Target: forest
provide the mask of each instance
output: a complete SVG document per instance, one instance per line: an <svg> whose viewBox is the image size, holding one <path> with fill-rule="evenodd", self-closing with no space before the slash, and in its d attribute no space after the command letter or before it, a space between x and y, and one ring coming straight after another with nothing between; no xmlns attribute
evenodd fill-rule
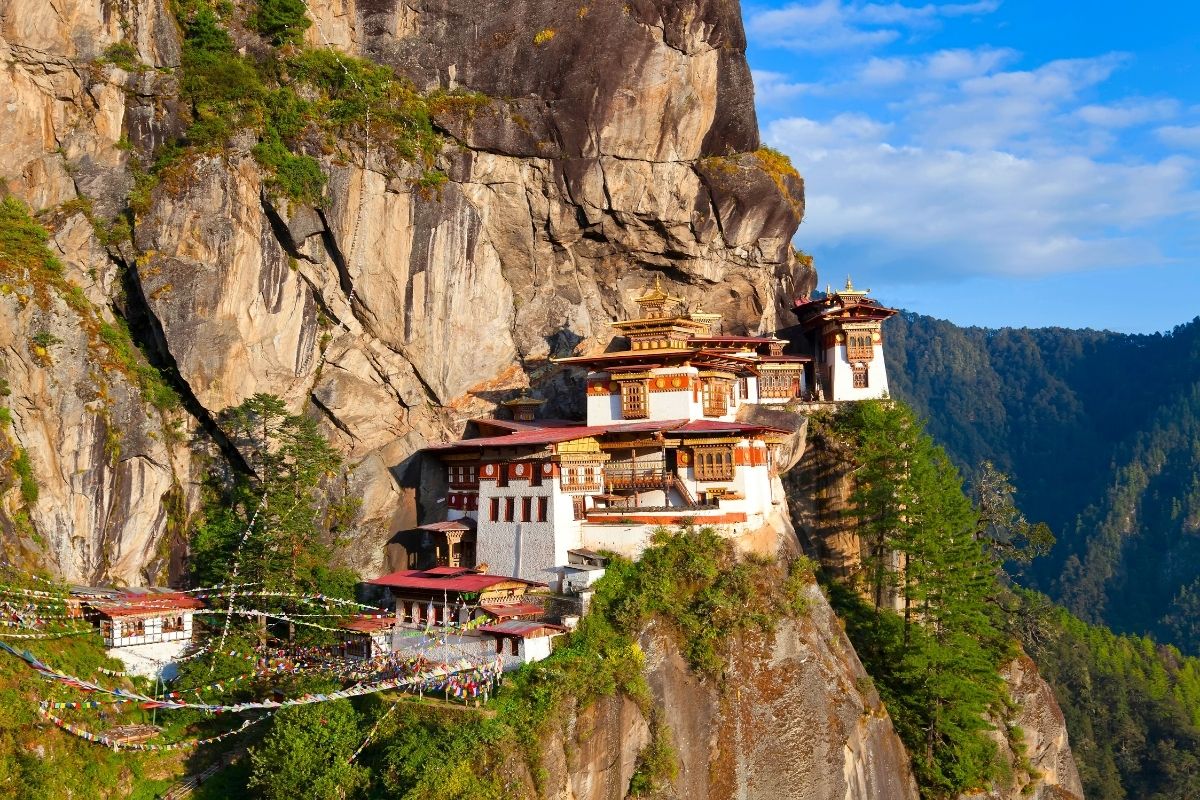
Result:
<svg viewBox="0 0 1200 800"><path fill-rule="evenodd" d="M1164 334L1132 335L1090 330L960 328L942 320L905 313L889 321L885 341L892 391L928 420L929 430L970 478L986 460L1011 477L1028 518L1046 522L1058 541L1050 554L1026 567L1010 564L1020 583L1047 593L1082 619L1133 634L1149 634L1190 654L1200 654L1200 632L1194 622L1200 609L1200 357L1200 318Z"/></svg>

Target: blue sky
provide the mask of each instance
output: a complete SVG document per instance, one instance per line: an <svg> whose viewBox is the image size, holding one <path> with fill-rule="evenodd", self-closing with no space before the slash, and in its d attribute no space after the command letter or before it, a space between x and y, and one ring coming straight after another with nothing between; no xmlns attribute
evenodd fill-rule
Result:
<svg viewBox="0 0 1200 800"><path fill-rule="evenodd" d="M743 6L763 142L786 152L806 179L808 209L795 243L815 256L822 283L843 283L848 272L887 303L965 324L1091 327L1133 332L1161 331L1200 315L1200 3L1004 0L947 3L745 0Z"/></svg>

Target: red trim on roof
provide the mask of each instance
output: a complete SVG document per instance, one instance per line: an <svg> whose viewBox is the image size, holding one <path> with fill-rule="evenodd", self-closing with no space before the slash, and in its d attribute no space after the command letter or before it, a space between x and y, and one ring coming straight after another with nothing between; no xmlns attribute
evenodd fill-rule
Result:
<svg viewBox="0 0 1200 800"><path fill-rule="evenodd" d="M742 423L711 420L694 420L670 431L675 434L710 433L745 433L749 434L766 432L777 433L792 433L783 429L768 426L750 425Z"/></svg>
<svg viewBox="0 0 1200 800"><path fill-rule="evenodd" d="M501 620L530 616L541 616L546 612L542 606L526 603L506 603L494 605L483 605L479 608L489 615Z"/></svg>
<svg viewBox="0 0 1200 800"><path fill-rule="evenodd" d="M752 336L693 336L688 338L688 342L711 343L727 342L736 343L778 344L787 341L771 336L762 337Z"/></svg>
<svg viewBox="0 0 1200 800"><path fill-rule="evenodd" d="M83 600L84 604L95 611L110 617L117 617L171 612L176 611L201 609L205 607L205 603L199 599L185 594L165 594L150 594L124 595L111 600Z"/></svg>
<svg viewBox="0 0 1200 800"><path fill-rule="evenodd" d="M342 622L339 626L344 629L362 633L375 633L393 628L401 624L401 621L393 616L383 617L356 617Z"/></svg>
<svg viewBox="0 0 1200 800"><path fill-rule="evenodd" d="M550 636L565 632L566 628L562 626L548 623L511 620L505 622L480 626L477 630L483 633L504 636L514 636L522 638L532 638L540 634L544 631L551 631Z"/></svg>
<svg viewBox="0 0 1200 800"><path fill-rule="evenodd" d="M441 590L459 592L478 592L505 582L517 582L532 586L545 586L545 584L509 576L502 576L471 572L447 575L436 570L444 568L436 568L432 570L404 570L385 575L366 582L371 585L402 589Z"/></svg>

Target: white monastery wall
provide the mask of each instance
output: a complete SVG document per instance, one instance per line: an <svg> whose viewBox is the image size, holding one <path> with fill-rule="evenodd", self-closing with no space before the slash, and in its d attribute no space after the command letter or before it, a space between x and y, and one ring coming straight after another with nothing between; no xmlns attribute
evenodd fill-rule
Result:
<svg viewBox="0 0 1200 800"><path fill-rule="evenodd" d="M853 400L880 399L888 395L888 386L882 344L876 343L873 348L873 358L868 365L868 387L861 389L854 388L852 365L848 357L848 349L843 343L826 350L826 363L831 364L833 376L832 385L833 399L838 401Z"/></svg>

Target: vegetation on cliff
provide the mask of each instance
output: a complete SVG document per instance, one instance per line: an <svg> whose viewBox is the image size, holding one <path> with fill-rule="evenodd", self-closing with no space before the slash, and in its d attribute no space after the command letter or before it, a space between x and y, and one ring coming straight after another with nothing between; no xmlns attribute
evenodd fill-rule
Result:
<svg viewBox="0 0 1200 800"><path fill-rule="evenodd" d="M167 147L158 157L154 170L160 175L189 149L222 148L240 131L250 131L258 139L251 152L265 171L272 193L298 202L319 203L327 179L316 157L336 153L341 159L353 156L345 146L374 147L383 160L371 166L386 169L391 160L420 163L425 173L414 180L427 180L442 141L432 128L430 110L435 100L417 92L389 68L326 49L306 49L300 36L309 23L299 0L273 0L260 4L248 18L239 20L233 7L200 0L180 0L175 9L183 32L181 88L191 110L191 122L183 139ZM240 52L230 32L243 23L267 40L247 54Z"/></svg>
<svg viewBox="0 0 1200 800"><path fill-rule="evenodd" d="M65 687L40 680L21 660L0 652L0 800L53 800L70 797L118 798L151 798L169 784L182 763L182 753L117 753L47 727L37 711L39 701L77 699L78 694ZM101 674L100 668L121 669L121 662L106 658L102 642L96 633L35 640L3 640L10 645L31 652L55 669L112 686L129 685L126 681ZM36 582L18 573L0 568L0 573L6 586L56 592L66 590L43 579ZM131 705L113 708L101 717L110 725L149 721L149 713ZM47 633L72 631L79 626L68 622L49 626ZM94 725L95 711L79 718L82 725ZM53 712L73 721L81 713L63 710Z"/></svg>
<svg viewBox="0 0 1200 800"><path fill-rule="evenodd" d="M1069 605L1066 611L1041 595L1002 589L990 599L999 628L1021 642L1052 689L1065 718L1086 796L1101 799L1192 797L1200 788L1200 662L1184 654L1198 647L1196 584L1200 577L1194 532L1200 501L1197 479L1200 408L1200 322L1181 327L1166 336L1130 336L1096 331L963 329L928 318L905 315L888 324L894 390L930 414L929 429L971 473L981 504L990 551L1020 580L1044 585ZM1051 557L1025 566L1026 557L1044 551L1053 538L1011 505L1013 483L1020 488L1021 508L1054 519L1060 543ZM1140 361L1139 381L1123 382L1113 377ZM1131 636L1079 620L1108 620ZM1179 643L1184 652L1136 632ZM849 630L863 627L847 612Z"/></svg>
<svg viewBox="0 0 1200 800"><path fill-rule="evenodd" d="M352 597L357 576L348 569L330 567L330 559L345 521L352 516L357 505L347 495L340 498L327 488L341 466L341 456L321 434L314 419L290 413L281 398L261 393L220 414L221 425L245 459L246 470L230 473L214 470L205 489L207 502L191 536L189 570L196 584L206 586L230 582L236 569L239 580L257 583L272 591L315 592L337 597Z"/></svg>
<svg viewBox="0 0 1200 800"><path fill-rule="evenodd" d="M261 796L334 797L317 787L330 784L327 770L313 771L312 764L327 765L345 778L345 796L385 796L418 800L487 800L526 795L531 783L540 786L546 779L542 766L544 744L577 713L604 697L624 696L638 705L650 724L650 738L628 788L635 796L652 794L675 776L676 765L670 732L658 718L643 673L643 656L636 637L651 618L673 629L689 663L712 679L720 680L726 653L740 634L771 629L777 619L804 609L803 589L812 578L805 560L796 561L788 571L773 562L739 560L730 543L710 529L661 532L637 564L617 557L597 586L592 610L548 659L526 666L508 678L496 697L481 712L466 708L451 713L444 706L401 696L364 698L355 704L361 715L352 719L348 710L339 710L336 747L324 736L292 737L285 745L274 729L297 724L281 715L243 773ZM376 734L352 770L327 758L330 747L344 749L377 723ZM280 758L267 758L270 748L287 750Z"/></svg>
<svg viewBox="0 0 1200 800"><path fill-rule="evenodd" d="M817 421L815 434L834 437L848 444L855 467L850 513L862 543L863 566L847 585L830 585L833 603L846 622L848 634L892 715L897 730L907 747L924 797L949 798L989 784L1003 772L986 718L1000 716L1009 700L998 671L1015 654L1009 639L998 626L992 603L999 590L994 561L987 555L979 531L988 529L963 492L960 474L908 407L889 401L869 401L844 405L831 417Z"/></svg>

